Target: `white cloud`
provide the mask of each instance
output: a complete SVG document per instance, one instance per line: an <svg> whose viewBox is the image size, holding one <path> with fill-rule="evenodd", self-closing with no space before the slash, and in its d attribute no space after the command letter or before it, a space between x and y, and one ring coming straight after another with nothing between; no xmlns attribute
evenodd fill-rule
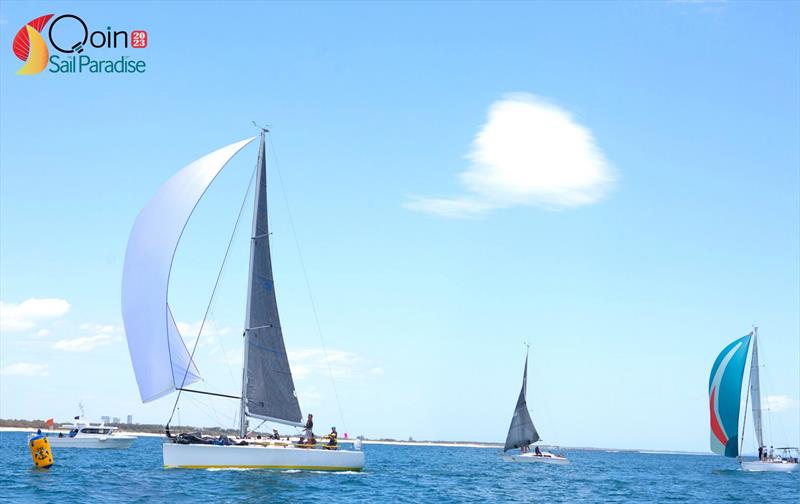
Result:
<svg viewBox="0 0 800 504"><path fill-rule="evenodd" d="M327 376L330 372L335 378L340 377L354 378L367 375L376 376L382 374L383 370L376 367L368 368L363 359L354 353L340 350L329 350L325 352L320 348L306 348L302 349L295 349L287 351L293 376L298 379L302 379L314 374ZM327 363L325 357L327 352Z"/></svg>
<svg viewBox="0 0 800 504"><path fill-rule="evenodd" d="M296 390L298 397L302 398L302 402L306 410L311 409L318 407L322 404L322 399L323 395L313 387L307 387L305 388L300 388Z"/></svg>
<svg viewBox="0 0 800 504"><path fill-rule="evenodd" d="M28 377L47 376L49 375L48 366L47 364L43 364L20 362L12 364L0 369L0 375L11 376L24 376Z"/></svg>
<svg viewBox="0 0 800 504"><path fill-rule="evenodd" d="M55 349L73 352L85 352L90 351L97 347L106 345L110 343L114 340L113 336L106 334L96 334L98 335L81 337L70 339L64 339L56 341L52 346Z"/></svg>
<svg viewBox="0 0 800 504"><path fill-rule="evenodd" d="M121 328L115 326L110 324L100 324L92 322L81 324L80 329L81 329L97 333L111 334L121 332Z"/></svg>
<svg viewBox="0 0 800 504"><path fill-rule="evenodd" d="M199 321L191 323L177 321L176 325L190 352L198 335L202 324L202 332L198 346L209 346L217 343L219 337L228 335L232 333L233 329L229 327L218 327L213 320L207 320L204 325Z"/></svg>
<svg viewBox="0 0 800 504"><path fill-rule="evenodd" d="M71 306L66 300L54 298L31 298L19 303L12 303L0 301L0 331L9 332L14 332L25 331L33 328L38 324L64 315L69 312Z"/></svg>
<svg viewBox="0 0 800 504"><path fill-rule="evenodd" d="M764 398L764 408L773 412L779 412L789 410L797 406L798 402L790 397L783 395L771 395Z"/></svg>
<svg viewBox="0 0 800 504"><path fill-rule="evenodd" d="M51 331L47 329L39 329L41 330L37 331L36 336L41 338L42 337L46 337L50 335L51 333Z"/></svg>
<svg viewBox="0 0 800 504"><path fill-rule="evenodd" d="M407 208L444 217L459 218L480 216L492 210L521 205L536 206L551 209L567 208L595 203L604 197L613 187L616 178L614 170L598 147L590 130L574 121L570 113L531 94L520 93L509 95L491 105L488 119L475 138L467 157L471 165L458 176L466 195L440 198L412 196L403 204Z"/></svg>

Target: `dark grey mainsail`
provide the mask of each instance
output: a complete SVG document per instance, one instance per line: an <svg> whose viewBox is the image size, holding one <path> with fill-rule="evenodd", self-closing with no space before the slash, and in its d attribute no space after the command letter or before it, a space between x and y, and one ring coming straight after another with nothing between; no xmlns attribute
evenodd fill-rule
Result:
<svg viewBox="0 0 800 504"><path fill-rule="evenodd" d="M271 260L267 211L265 143L265 132L262 130L257 165L255 205L251 240L247 311L245 333L245 354L243 377L242 412L242 431L245 430L244 415L294 425L302 425L301 412L295 390L281 329L274 286Z"/></svg>
<svg viewBox="0 0 800 504"><path fill-rule="evenodd" d="M508 451L517 448L526 447L540 439L539 435L533 423L527 408L526 397L528 358L526 353L525 366L521 391L516 405L505 443L504 451Z"/></svg>

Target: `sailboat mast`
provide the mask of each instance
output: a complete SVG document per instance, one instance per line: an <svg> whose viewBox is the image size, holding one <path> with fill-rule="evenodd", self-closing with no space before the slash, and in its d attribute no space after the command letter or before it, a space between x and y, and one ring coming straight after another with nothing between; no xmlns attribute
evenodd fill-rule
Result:
<svg viewBox="0 0 800 504"><path fill-rule="evenodd" d="M240 437L244 437L247 433L247 414L246 410L247 402L247 374L249 329L251 329L251 322L250 318L251 308L251 294L253 290L253 272L254 254L251 246L251 250L248 274L248 290L245 326L243 337L243 344L242 389L240 405L240 422L239 429ZM262 179L265 175L265 158L265 136L268 130L261 127L259 151L256 167L256 176L254 196L254 209L251 236L251 244L258 236L258 207L260 196L262 189Z"/></svg>

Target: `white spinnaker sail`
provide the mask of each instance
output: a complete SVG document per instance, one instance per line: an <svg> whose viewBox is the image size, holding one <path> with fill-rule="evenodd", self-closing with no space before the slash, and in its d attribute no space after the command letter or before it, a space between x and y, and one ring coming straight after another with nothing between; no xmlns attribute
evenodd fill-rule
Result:
<svg viewBox="0 0 800 504"><path fill-rule="evenodd" d="M217 150L189 164L167 181L140 212L131 231L126 252L122 283L122 312L129 350L142 401L147 402L167 394L180 387L197 381L200 377L174 321L168 305L168 286L173 257L185 226L195 207L213 180L235 154L255 138L248 138Z"/></svg>
<svg viewBox="0 0 800 504"><path fill-rule="evenodd" d="M760 393L760 387L759 366L758 353L757 336L754 335L751 361L750 376L750 393L751 397L753 421L756 439L759 447L764 447L762 425L762 411Z"/></svg>

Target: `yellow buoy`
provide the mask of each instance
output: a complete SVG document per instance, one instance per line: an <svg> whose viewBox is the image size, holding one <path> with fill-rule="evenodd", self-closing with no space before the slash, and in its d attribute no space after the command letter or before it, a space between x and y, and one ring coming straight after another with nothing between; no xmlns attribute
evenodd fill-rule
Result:
<svg viewBox="0 0 800 504"><path fill-rule="evenodd" d="M48 468L53 465L54 461L49 441L47 437L39 434L31 437L29 444L34 465L39 468Z"/></svg>

